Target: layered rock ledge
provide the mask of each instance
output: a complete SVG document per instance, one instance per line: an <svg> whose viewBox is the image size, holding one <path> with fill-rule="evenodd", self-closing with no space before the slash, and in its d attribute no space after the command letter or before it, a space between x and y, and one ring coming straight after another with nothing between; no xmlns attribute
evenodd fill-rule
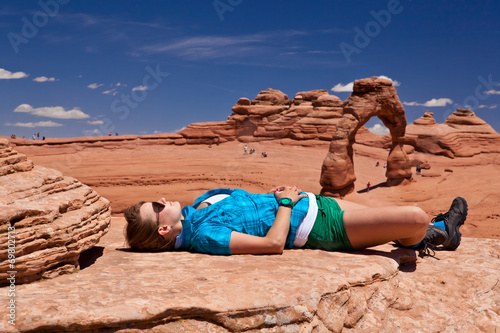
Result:
<svg viewBox="0 0 500 333"><path fill-rule="evenodd" d="M458 157L469 157L483 153L500 153L500 135L488 124L483 120L476 116L474 112L470 110L459 108L447 118L443 124L436 123L433 117L433 113L428 111L420 118L407 127L405 142L415 147L417 151L438 155L443 155L451 158Z"/></svg>
<svg viewBox="0 0 500 333"><path fill-rule="evenodd" d="M111 211L109 201L99 196L94 190L71 177L66 177L56 170L36 166L24 155L18 153L10 147L8 140L0 139L0 286L11 283L6 279L14 275L16 285L30 282L43 278L51 278L59 275L76 271L79 267L78 261L80 253L94 247L109 228Z"/></svg>
<svg viewBox="0 0 500 333"><path fill-rule="evenodd" d="M17 318L15 327L6 322L7 310L5 306L0 307L0 328L6 332L48 332L91 331L116 332L239 332L404 332L494 332L500 325L500 278L497 271L500 266L500 240L465 238L456 252L437 251L438 260L433 258L417 258L415 252L386 245L358 252L338 253L315 250L288 250L280 256L213 256L183 252L171 253L137 253L123 250L123 218L113 219L110 231L96 248L82 255L92 264L76 273L41 282L20 286L17 290ZM1 288L0 304L8 304L6 288Z"/></svg>

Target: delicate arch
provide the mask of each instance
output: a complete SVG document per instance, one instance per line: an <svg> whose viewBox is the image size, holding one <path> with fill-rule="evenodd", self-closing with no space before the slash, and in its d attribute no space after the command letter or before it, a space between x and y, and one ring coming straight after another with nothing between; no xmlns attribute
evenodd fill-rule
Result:
<svg viewBox="0 0 500 333"><path fill-rule="evenodd" d="M354 82L353 92L345 102L343 109L343 115L339 122L330 144L329 151L326 156L323 163L320 181L323 195L342 197L354 190L354 183L356 179L354 171L353 148L357 131L373 116L377 116L390 131L392 142L391 150L388 156L386 174L388 185L396 185L407 179L411 179L411 167L410 162L402 147L407 123L403 106L399 99L391 81L373 77L368 79L362 79Z"/></svg>

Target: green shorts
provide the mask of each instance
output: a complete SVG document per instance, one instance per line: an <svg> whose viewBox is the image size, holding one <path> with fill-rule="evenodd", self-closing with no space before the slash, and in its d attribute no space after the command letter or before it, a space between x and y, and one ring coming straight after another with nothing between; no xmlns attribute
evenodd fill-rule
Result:
<svg viewBox="0 0 500 333"><path fill-rule="evenodd" d="M316 199L318 207L318 213L312 229L309 235L306 243L303 248L316 249L320 249L330 251L345 251L353 249L345 231L343 217L344 210L343 212L335 199L328 197L324 197L320 195L316 195Z"/></svg>

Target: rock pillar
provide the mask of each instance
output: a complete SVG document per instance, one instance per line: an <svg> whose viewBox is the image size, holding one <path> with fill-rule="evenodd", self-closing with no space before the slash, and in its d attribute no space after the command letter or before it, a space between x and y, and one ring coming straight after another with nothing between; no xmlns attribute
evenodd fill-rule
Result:
<svg viewBox="0 0 500 333"><path fill-rule="evenodd" d="M354 171L353 148L357 131L373 116L377 116L391 132L392 147L387 161L388 167L386 174L388 186L400 184L404 179L411 179L411 169L410 162L402 147L403 138L405 134L406 122L405 112L391 81L372 77L373 78L357 80L354 84L353 92L344 104L343 115L335 132L327 155L323 163L320 183L323 187L321 193L329 196L342 197L354 190L354 183L356 179Z"/></svg>

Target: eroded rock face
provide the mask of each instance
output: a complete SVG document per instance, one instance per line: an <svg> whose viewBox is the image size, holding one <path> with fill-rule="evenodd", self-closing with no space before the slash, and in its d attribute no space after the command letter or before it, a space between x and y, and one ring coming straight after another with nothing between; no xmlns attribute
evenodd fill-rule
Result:
<svg viewBox="0 0 500 333"><path fill-rule="evenodd" d="M330 95L327 90L315 90L300 92L296 94L293 100L289 99L287 95L278 90L268 88L258 94L253 101L246 98L240 98L232 108L233 114L228 117L227 121L223 122L199 123L191 124L178 133L187 139L187 143L203 143L207 144L216 139L222 142L237 140L244 142L280 139L292 139L299 143L308 140L330 141L335 130L336 123L342 115L344 102L336 96Z"/></svg>
<svg viewBox="0 0 500 333"><path fill-rule="evenodd" d="M320 182L323 188L321 194L336 197L345 195L353 191L356 178L354 173L353 156L353 146L358 131L372 116L377 116L390 131L391 142L390 146L391 152L388 158L386 176L388 185L396 185L411 178L411 168L410 161L403 147L403 139L405 134L406 122L405 112L391 81L374 77L367 79L358 80L354 82L353 92L344 104L342 117L339 121L333 136L329 151L323 164Z"/></svg>
<svg viewBox="0 0 500 333"><path fill-rule="evenodd" d="M435 125L437 124L433 116L434 114L428 110L427 110L422 117L415 120L414 123L414 124L419 125L426 125L430 126Z"/></svg>
<svg viewBox="0 0 500 333"><path fill-rule="evenodd" d="M405 142L415 147L417 151L438 155L443 155L451 158L458 157L470 157L482 153L495 153L500 152L500 135L489 125L483 120L476 116L473 111L459 108L454 113L449 116L443 124L437 124L434 119L432 114L428 110L423 116L407 127Z"/></svg>
<svg viewBox="0 0 500 333"><path fill-rule="evenodd" d="M0 138L0 285L8 284L9 271L15 271L16 284L31 282L43 278L50 278L75 271L79 266L78 261L80 253L93 247L108 230L110 223L110 206L109 201L101 197L92 189L73 178L63 176L59 171L36 166L23 155L18 153L10 147L7 140Z"/></svg>

